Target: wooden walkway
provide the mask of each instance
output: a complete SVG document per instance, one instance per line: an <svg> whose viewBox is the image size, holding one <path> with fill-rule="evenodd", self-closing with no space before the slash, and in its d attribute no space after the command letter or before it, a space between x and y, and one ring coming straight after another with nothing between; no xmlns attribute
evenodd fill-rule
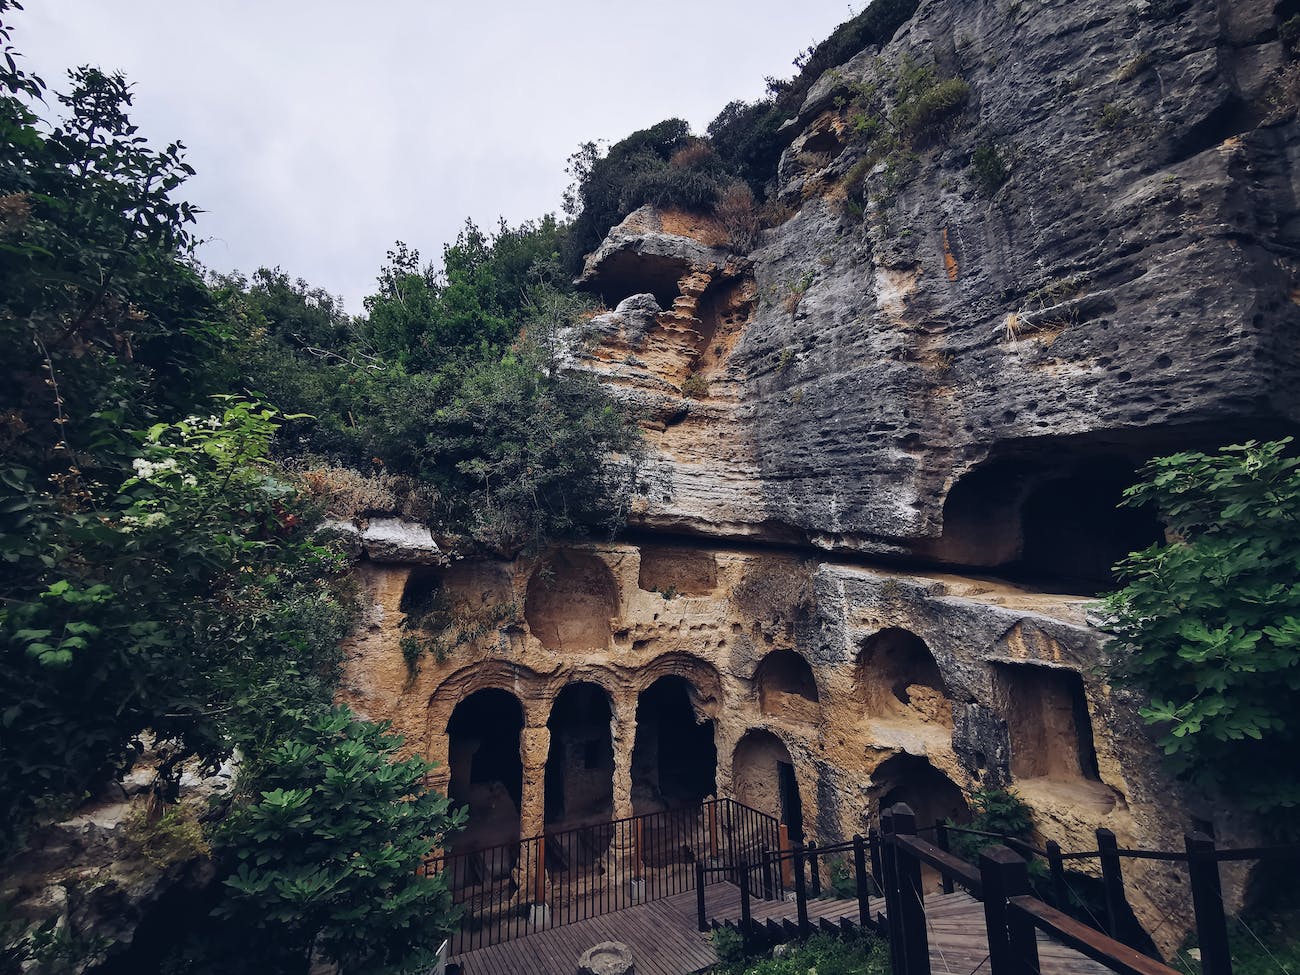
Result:
<svg viewBox="0 0 1300 975"><path fill-rule="evenodd" d="M540 931L509 941L459 954L450 960L460 965L463 975L573 975L582 952L602 941L619 941L632 947L637 975L691 975L719 962L708 936L697 931L696 893L692 890L611 913ZM709 894L731 884L714 884L707 889Z"/></svg>
<svg viewBox="0 0 1300 975"><path fill-rule="evenodd" d="M932 974L937 975L989 975L988 944L983 904L962 890L949 894L928 894L924 901ZM1073 949L1051 940L1040 931L1037 936L1041 975L1114 975L1110 970ZM856 928L859 916L857 900L809 900L808 906L809 919L814 928L822 930L844 929L847 924ZM752 902L751 915L755 923L772 931L779 926L788 934L795 930L796 907L793 903L761 900ZM721 911L712 910L716 887L709 887L709 917L734 926L740 920L739 891L734 886L734 905L722 905L725 895L716 896ZM872 919L884 910L884 899L873 898L868 902Z"/></svg>
<svg viewBox="0 0 1300 975"><path fill-rule="evenodd" d="M596 943L609 940L620 941L632 947L638 975L692 975L718 962L707 935L697 931L696 892L690 891L601 916L556 927L454 957L465 975L572 975L581 954ZM925 905L932 972L936 975L989 975L988 947L982 903L961 891L926 896ZM1038 933L1041 975L1114 975L1107 968ZM844 931L857 926L859 915L857 900L808 900L809 921L815 930ZM793 902L753 900L751 915L756 924L774 934L796 935L796 906ZM715 924L734 925L740 920L740 891L735 885L724 882L709 885L706 892L707 915ZM885 908L882 898L869 901L872 919Z"/></svg>

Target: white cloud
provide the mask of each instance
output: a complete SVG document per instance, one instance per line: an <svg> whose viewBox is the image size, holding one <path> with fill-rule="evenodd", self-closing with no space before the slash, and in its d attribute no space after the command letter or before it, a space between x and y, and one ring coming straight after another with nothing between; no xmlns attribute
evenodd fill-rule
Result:
<svg viewBox="0 0 1300 975"><path fill-rule="evenodd" d="M503 214L511 223L559 209L567 156L586 139L613 140L667 117L682 116L699 132L728 100L761 96L766 75L789 76L793 57L855 12L841 0L807 0L803 3L675 0L641 3L577 0L540 4L486 0L460 3L379 0L364 4L326 0L36 0L14 16L15 42L30 68L60 89L65 68L87 62L123 72L136 84L135 121L153 142L184 141L197 174L183 195L206 211L199 222L203 261L220 270L275 265L344 297L349 310L359 312L389 245L400 238L434 257L468 216L485 226Z"/></svg>

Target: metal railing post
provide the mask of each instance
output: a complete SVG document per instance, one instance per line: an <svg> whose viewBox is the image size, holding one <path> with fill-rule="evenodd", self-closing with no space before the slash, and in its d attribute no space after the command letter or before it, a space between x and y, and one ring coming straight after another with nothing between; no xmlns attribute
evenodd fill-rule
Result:
<svg viewBox="0 0 1300 975"><path fill-rule="evenodd" d="M698 929L702 933L708 930L706 911L705 888L706 883L704 863L697 861L695 873L696 881L696 898Z"/></svg>

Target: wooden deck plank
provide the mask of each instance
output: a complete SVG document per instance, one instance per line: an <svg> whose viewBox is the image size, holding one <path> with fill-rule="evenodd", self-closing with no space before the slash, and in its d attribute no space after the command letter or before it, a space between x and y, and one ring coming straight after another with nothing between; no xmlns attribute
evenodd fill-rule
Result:
<svg viewBox="0 0 1300 975"><path fill-rule="evenodd" d="M691 975L718 962L707 934L697 931L695 891L685 891L614 912L563 924L491 946L464 952L454 958L466 975L570 975L583 951L600 941L615 940L630 944L643 975ZM988 950L982 904L963 892L927 896L926 909L932 968L936 975L988 975ZM1111 975L1105 967L1038 933L1041 975ZM709 919L736 924L740 916L740 889L727 882L717 882L706 888L706 909ZM815 930L823 917L834 925L845 919L856 925L858 918L857 900L821 899L807 902L809 921ZM753 919L759 923L797 920L797 906L794 902L753 900L751 904ZM883 910L883 900L873 898L869 903L872 918Z"/></svg>
<svg viewBox="0 0 1300 975"><path fill-rule="evenodd" d="M690 975L718 962L707 935L697 931L695 891L685 891L623 910L549 928L510 941L462 953L453 958L466 975L571 975L582 952L600 941L617 940L631 945L640 971L648 975ZM717 894L721 903L731 897L720 885L711 885L708 892Z"/></svg>

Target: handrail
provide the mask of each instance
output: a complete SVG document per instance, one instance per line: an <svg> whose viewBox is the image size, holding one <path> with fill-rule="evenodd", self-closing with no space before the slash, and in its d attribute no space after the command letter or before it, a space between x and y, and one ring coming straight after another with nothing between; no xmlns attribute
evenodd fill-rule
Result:
<svg viewBox="0 0 1300 975"><path fill-rule="evenodd" d="M425 860L425 874L442 873L448 877L454 902L463 907L460 926L453 936L455 953L505 941L532 932L618 911L644 902L689 891L703 875L695 869L707 859L734 873L739 862L761 855L780 842L780 825L776 818L723 796L696 805L556 830L494 846L461 850L453 849ZM761 889L765 897L780 895L784 890L765 875Z"/></svg>
<svg viewBox="0 0 1300 975"><path fill-rule="evenodd" d="M1180 975L1177 971L1090 927L1047 905L1032 895L1019 895L1008 898L1008 903L1014 911L1025 917L1038 929L1121 975Z"/></svg>
<svg viewBox="0 0 1300 975"><path fill-rule="evenodd" d="M949 876L969 889L976 898L982 897L982 883L979 870L966 861L932 844L913 835L899 835L895 837L896 843L906 849L914 856L936 869L944 876Z"/></svg>
<svg viewBox="0 0 1300 975"><path fill-rule="evenodd" d="M1216 850L1212 859L1223 862L1257 859L1273 856L1300 856L1300 844L1283 844L1271 846ZM1052 858L1050 854L1013 835L980 830L949 824L942 824L948 832L958 832L996 839L1019 852L1026 853L1046 859ZM1184 851L1142 850L1121 847L1109 852L1127 858L1182 862L1188 861L1188 854ZM1099 850L1058 853L1059 860L1078 860L1098 858L1106 854ZM918 827L917 833L935 830L941 823L926 827Z"/></svg>

